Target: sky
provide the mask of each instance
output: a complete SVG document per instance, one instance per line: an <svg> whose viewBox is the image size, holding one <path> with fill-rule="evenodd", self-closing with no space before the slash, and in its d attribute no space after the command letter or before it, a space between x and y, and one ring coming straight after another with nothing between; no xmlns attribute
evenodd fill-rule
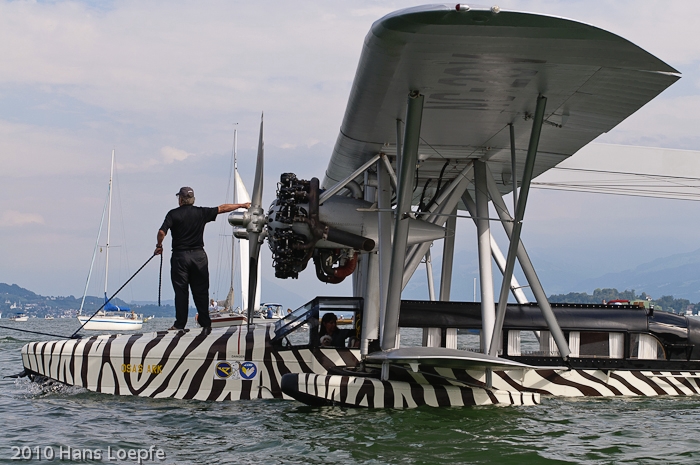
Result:
<svg viewBox="0 0 700 465"><path fill-rule="evenodd" d="M109 290L115 290L152 255L157 231L166 212L177 205L175 194L182 185L194 187L198 206L226 203L234 127L238 133L239 172L249 187L252 182L260 114L265 113L266 166L264 204L272 201L279 174L292 171L302 178L322 177L340 126L364 38L372 23L387 13L422 2L360 1L347 2L124 1L66 2L0 1L0 183L0 281L21 286L43 295L83 295L107 190L111 150L117 159ZM698 202L538 190L532 190L522 237L536 266L550 276L566 273L588 276L621 270L656 258L699 248L696 231L700 230ZM700 3L691 1L511 1L499 2L499 7L567 17L601 27L632 41L682 72L681 80L608 134L599 137L597 143L678 149L691 158L700 147L700 40L696 24ZM267 247L263 248L263 301L287 297L291 307L319 295L349 294L349 284L325 285L317 282L310 268L297 281L275 280ZM227 288L228 228L223 214L204 236L210 260L213 297L224 298ZM127 301L155 301L158 295L158 263L153 259L120 297ZM465 240L459 241L458 254L468 259L455 270L455 282L468 282L460 289L471 289L475 241L473 227L465 219L457 225ZM96 262L90 294L101 294L103 275L103 251ZM642 171L653 155L629 157L627 171ZM172 299L167 261L163 270L162 299ZM587 158L573 156L571 166L590 167ZM606 169L606 159L596 159L596 168Z"/></svg>

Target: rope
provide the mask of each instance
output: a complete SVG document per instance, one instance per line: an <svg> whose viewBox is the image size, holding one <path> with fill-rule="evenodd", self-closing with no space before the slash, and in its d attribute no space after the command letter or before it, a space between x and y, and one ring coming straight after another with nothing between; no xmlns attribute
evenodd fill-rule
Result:
<svg viewBox="0 0 700 465"><path fill-rule="evenodd" d="M159 275L158 296L158 306L161 307L161 297L162 279L163 259L163 255L161 252L160 257L160 266Z"/></svg>
<svg viewBox="0 0 700 465"><path fill-rule="evenodd" d="M79 331L101 310L135 277L152 259L156 255L155 253L125 282L100 308L99 308L94 312L92 316L81 325L69 338L74 338Z"/></svg>
<svg viewBox="0 0 700 465"><path fill-rule="evenodd" d="M103 305L94 312L92 316L75 331L71 336L59 335L54 334L11 327L0 325L0 328L8 329L16 331L37 334L68 339L72 339L76 337L77 333L101 310L145 267L155 255L154 254L107 300ZM159 285L159 306L160 304L160 283ZM161 255L161 274L162 272L162 253Z"/></svg>
<svg viewBox="0 0 700 465"><path fill-rule="evenodd" d="M50 333L41 332L28 330L19 328L9 327L0 325L0 328L8 329L17 331L43 335L68 339L72 338L64 335L58 335Z"/></svg>

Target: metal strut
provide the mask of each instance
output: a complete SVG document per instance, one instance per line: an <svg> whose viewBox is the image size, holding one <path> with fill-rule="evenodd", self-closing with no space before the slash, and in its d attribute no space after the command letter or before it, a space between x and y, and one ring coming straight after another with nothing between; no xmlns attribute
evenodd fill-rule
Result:
<svg viewBox="0 0 700 465"><path fill-rule="evenodd" d="M491 246L491 253L494 260L502 274L505 270L505 266L506 260L492 234L490 238ZM512 293L518 303L523 304L528 303L528 299L523 292L519 283L515 277L511 278L510 286ZM471 216L476 225L478 216L476 212L476 205L468 190L462 194L462 200ZM500 192L496 198L489 183L494 182L492 176L487 176L487 187L493 203L496 206L497 199L501 199ZM513 222L509 215L507 219L501 217L502 222ZM487 165L487 172L490 172ZM508 226L513 226L509 223Z"/></svg>
<svg viewBox="0 0 700 465"><path fill-rule="evenodd" d="M493 334L488 354L496 357L501 343L501 336L507 302L510 281L513 273L520 237L526 204L534 170L535 162L547 100L545 96L539 95L537 99L537 103L522 180L520 193L514 219L513 227L506 262L496 315L496 319L493 329ZM570 352L564 336L553 314L549 315L543 310L544 316L560 351L562 358L567 359Z"/></svg>
<svg viewBox="0 0 700 465"><path fill-rule="evenodd" d="M385 324L386 308L391 267L391 225L392 217L391 204L392 190L389 173L386 166L383 162L387 156L382 156L383 160L377 163L377 178L378 182L377 193L377 202L379 210L378 217L378 249L379 271L380 293L380 301L379 328L384 328Z"/></svg>
<svg viewBox="0 0 700 465"><path fill-rule="evenodd" d="M524 274L541 311L548 322L553 321L554 325L550 326L550 329L558 325L551 309L545 292L538 277L534 267L521 240L518 245L517 257ZM513 220L509 213L505 202L501 196L494 178L491 174L487 179L488 186L494 207L500 219L508 238L511 238L513 227Z"/></svg>
<svg viewBox="0 0 700 465"><path fill-rule="evenodd" d="M319 204L322 204L335 194L342 189L346 187L346 185L373 165L379 160L381 154L377 154L369 160L348 176L342 180L332 187L328 189L321 194L319 198Z"/></svg>
<svg viewBox="0 0 700 465"><path fill-rule="evenodd" d="M417 91L412 91L409 95L403 149L399 165L398 191L394 233L394 238L392 246L391 267L387 300L387 304L381 343L381 350L389 350L396 346L402 287L402 283L409 227L409 213L411 208L414 174L417 158L420 134L424 97Z"/></svg>
<svg viewBox="0 0 700 465"><path fill-rule="evenodd" d="M475 199L477 216L476 221L477 230L479 270L481 297L482 332L481 337L481 349L483 353L488 353L491 343L495 326L495 309L491 254L491 235L488 214L488 191L486 181L486 162L479 160L475 160L474 165Z"/></svg>

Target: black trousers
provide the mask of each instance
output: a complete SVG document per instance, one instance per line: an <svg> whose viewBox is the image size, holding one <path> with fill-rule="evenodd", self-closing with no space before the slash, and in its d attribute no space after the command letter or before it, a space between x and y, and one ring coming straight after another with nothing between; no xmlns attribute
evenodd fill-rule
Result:
<svg viewBox="0 0 700 465"><path fill-rule="evenodd" d="M193 299L198 313L198 323L203 327L211 326L208 308L209 275L207 255L203 249L196 249L183 251L173 251L171 258L171 276L175 297L176 319L174 326L179 329L184 329L187 322L189 298L189 291L191 287Z"/></svg>

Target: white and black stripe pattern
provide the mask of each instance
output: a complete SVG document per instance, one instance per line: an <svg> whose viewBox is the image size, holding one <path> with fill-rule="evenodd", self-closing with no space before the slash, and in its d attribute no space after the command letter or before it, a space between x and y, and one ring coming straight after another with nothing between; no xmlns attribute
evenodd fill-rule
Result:
<svg viewBox="0 0 700 465"><path fill-rule="evenodd" d="M285 375L282 379L282 385L285 393L302 402L311 405L332 405L374 408L414 408L422 406L441 407L455 407L498 404L511 405L534 405L540 403L540 394L531 392L516 392L454 384L427 384L394 380L383 381L374 378L339 375L326 375L293 373Z"/></svg>
<svg viewBox="0 0 700 465"><path fill-rule="evenodd" d="M694 372L658 372L635 370L531 370L524 372L520 370L494 372L494 386L503 389L513 389L538 392L545 395L568 397L580 397L584 396L601 397L628 396L658 396L662 395L677 396L687 396L700 394L700 385L698 381L698 375Z"/></svg>
<svg viewBox="0 0 700 465"><path fill-rule="evenodd" d="M673 371L666 372L631 370L513 370L493 372L491 389L486 384L486 373L482 370L460 370L445 368L422 367L418 372L392 369L389 381L382 381L376 378L338 375L292 374L283 376L282 389L287 395L310 405L336 405L375 408L411 408L425 405L438 407L493 404L522 405L538 404L541 396L572 397L660 396L688 396L700 394L700 373Z"/></svg>
<svg viewBox="0 0 700 465"><path fill-rule="evenodd" d="M680 396L700 395L700 373L692 371L671 371L665 372L637 370L618 370L549 369L529 370L516 369L503 371L497 370L493 371L492 384L494 389L505 391L532 392L547 396L572 397L657 396L661 395ZM486 376L484 370L459 370L444 368L421 367L421 372L450 380L456 380L469 386L486 387ZM430 378L430 383L436 382Z"/></svg>
<svg viewBox="0 0 700 465"><path fill-rule="evenodd" d="M325 374L329 368L338 364L353 366L358 363L359 351L352 349L301 349L272 347L273 326L259 326L247 333L243 327L214 328L209 335L197 329L185 333L173 331L132 335L117 335L95 336L86 339L28 343L22 350L23 365L28 373L42 376L70 385L80 386L92 391L120 395L135 395L147 397L166 397L220 401L259 398L283 398L280 383L283 374L294 372L310 372ZM258 372L253 380L216 378L216 364L223 361L234 362L252 361L256 364Z"/></svg>
<svg viewBox="0 0 700 465"><path fill-rule="evenodd" d="M120 395L210 400L232 400L262 398L296 398L310 404L336 404L378 408L382 407L405 408L424 405L445 406L496 404L526 405L539 403L539 395L569 397L596 396L687 396L700 394L700 372L686 371L548 369L494 371L491 389L487 388L484 371L423 367L417 373L407 370L392 369L390 380L383 382L377 379L333 374L336 367L355 367L359 362L359 351L355 349L283 348L272 345L273 326L259 326L246 334L245 327L233 326L215 329L209 335L197 329L186 333L169 332L129 335L106 335L74 340L38 342L25 345L22 350L23 363L27 372L71 385L82 386L92 391ZM216 364L222 362L253 361L259 373L251 380L215 377Z"/></svg>

